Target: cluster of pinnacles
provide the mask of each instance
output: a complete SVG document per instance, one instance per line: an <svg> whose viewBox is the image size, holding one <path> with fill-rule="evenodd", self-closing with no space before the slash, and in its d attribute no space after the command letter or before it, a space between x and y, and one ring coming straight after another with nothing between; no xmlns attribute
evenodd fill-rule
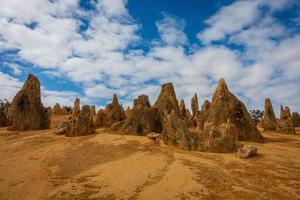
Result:
<svg viewBox="0 0 300 200"><path fill-rule="evenodd" d="M119 102L117 95L113 95L112 102L96 113L94 106L83 105L80 109L80 99L76 99L70 116L68 120L59 124L56 130L56 134L64 134L67 136L81 136L95 133L95 129L103 127L122 134L146 135L153 132L159 133L162 141L166 144L170 144L186 150L194 150L214 152L233 152L237 151L238 145L238 141L245 141L262 142L263 138L260 132L253 122L251 117L245 106L235 95L230 92L224 79L220 79L210 102L205 100L199 111L198 100L196 93L192 98L191 102L192 114L186 107L183 99L178 102L172 82L162 85L160 93L154 105L151 105L148 96L144 95L140 95L133 103L133 107L129 108L125 111ZM9 130L27 130L46 129L50 127L50 119L51 115L65 115L69 114L67 107L61 107L58 103L52 108L52 112L50 108L44 108L41 101L39 80L34 75L29 75L28 78L20 92L14 98L10 107L10 111L13 119ZM277 130L289 132L293 132L293 127L300 125L300 118L298 112L291 115L288 107L281 108L280 120L276 119L270 100L266 98L264 117L260 124L265 130ZM5 120L3 112L0 112L0 123ZM191 133L189 127L195 127Z"/></svg>

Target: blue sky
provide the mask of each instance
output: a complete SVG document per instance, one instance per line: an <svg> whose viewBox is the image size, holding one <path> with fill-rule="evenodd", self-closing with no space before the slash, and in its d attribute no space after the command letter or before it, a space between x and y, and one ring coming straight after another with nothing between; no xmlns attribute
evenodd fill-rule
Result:
<svg viewBox="0 0 300 200"><path fill-rule="evenodd" d="M99 107L106 105L111 99L113 93L117 93L123 106L131 106L134 98L141 94L149 95L152 104L157 98L161 84L170 81L174 84L178 99L184 98L188 106L191 97L196 91L200 104L206 99L210 99L217 82L221 78L225 78L231 90L241 98L249 108L262 108L265 97L270 97L277 111L280 104L289 105L293 111L300 111L300 3L296 0L246 0L242 1L220 0L211 1L185 0L96 0L29 0L24 7L21 0L0 1L0 80L1 98L11 99L20 88L28 73L37 74L43 85L42 92L44 104L51 106L57 102L66 105L71 105L76 96L80 97L83 104L93 104Z"/></svg>

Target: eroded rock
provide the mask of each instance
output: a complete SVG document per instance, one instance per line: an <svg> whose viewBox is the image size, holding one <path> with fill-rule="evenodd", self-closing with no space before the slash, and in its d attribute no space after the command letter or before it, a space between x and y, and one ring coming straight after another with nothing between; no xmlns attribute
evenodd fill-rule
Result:
<svg viewBox="0 0 300 200"><path fill-rule="evenodd" d="M271 101L268 97L267 99L266 97L265 102L264 114L262 122L263 122L262 125L265 131L266 130L276 130L278 127L277 121L275 115Z"/></svg>
<svg viewBox="0 0 300 200"><path fill-rule="evenodd" d="M27 79L22 88L16 95L13 100L11 106L13 118L12 126L8 130L17 130L21 131L28 130L33 130L46 129L50 128L51 113L49 108L45 108L42 103L41 100L40 82L39 82L38 78L31 74L29 74Z"/></svg>
<svg viewBox="0 0 300 200"><path fill-rule="evenodd" d="M244 159L249 158L247 157L252 157L257 155L257 148L254 146L249 144L246 144L242 145L242 146L238 148L238 152L237 154L239 158Z"/></svg>

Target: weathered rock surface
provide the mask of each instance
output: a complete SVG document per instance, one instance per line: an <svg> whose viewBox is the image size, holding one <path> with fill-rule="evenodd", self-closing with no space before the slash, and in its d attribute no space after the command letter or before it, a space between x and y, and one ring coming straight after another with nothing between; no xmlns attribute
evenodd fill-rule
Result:
<svg viewBox="0 0 300 200"><path fill-rule="evenodd" d="M197 148L197 138L193 137L190 133L184 120L181 119L178 114L177 114L173 109L170 114L167 115L165 121L163 125L163 129L161 135L162 140L165 144L169 144L174 145L182 149L189 150L193 150Z"/></svg>
<svg viewBox="0 0 300 200"><path fill-rule="evenodd" d="M79 98L77 98L74 103L74 105L72 115L70 121L70 125L66 134L66 136L82 136L91 134L95 133L95 128L93 120L93 110L90 106L86 105L83 106L81 110L80 109L80 102Z"/></svg>
<svg viewBox="0 0 300 200"><path fill-rule="evenodd" d="M56 103L52 109L51 114L56 115L68 115L68 111L66 107L61 107L59 103Z"/></svg>
<svg viewBox="0 0 300 200"><path fill-rule="evenodd" d="M292 114L292 118L293 126L296 127L300 127L300 116L297 112L293 112Z"/></svg>
<svg viewBox="0 0 300 200"><path fill-rule="evenodd" d="M264 130L276 130L278 127L277 121L275 116L272 104L270 99L268 98L266 98L265 101L265 107L263 119L263 123L262 123Z"/></svg>
<svg viewBox="0 0 300 200"><path fill-rule="evenodd" d="M217 132L224 134L229 132L225 130L221 132L220 128L221 126L226 127L232 127L232 125L229 126L228 119L230 119L230 122L236 127L238 136L238 140L261 141L263 140L263 138L256 126L254 124L249 113L248 112L244 104L234 95L229 91L226 83L224 79L220 79L217 87L213 95L212 100L207 117L204 124L204 131L214 132L213 130L218 130ZM227 123L227 126L223 125ZM207 127L205 130L205 126ZM205 135L209 135L208 133ZM232 137L228 136L230 138Z"/></svg>
<svg viewBox="0 0 300 200"><path fill-rule="evenodd" d="M142 135L146 135L146 133L155 132L160 132L161 130L161 125L159 119L158 111L156 107L151 107L148 97L148 96L144 95L140 95L137 99L134 100L134 105L132 109L128 112L128 116L125 121L123 126L122 129L125 133Z"/></svg>
<svg viewBox="0 0 300 200"><path fill-rule="evenodd" d="M125 112L123 108L119 103L118 98L116 94L114 94L113 97L112 103L108 104L105 109L104 111L105 115L105 121L104 125L107 127L110 127L113 123L124 120L126 117Z"/></svg>
<svg viewBox="0 0 300 200"><path fill-rule="evenodd" d="M29 74L27 79L21 90L17 93L12 102L11 107L13 115L13 121L12 125L8 130L17 130L21 131L26 130L33 130L46 129L50 128L50 118L51 114L49 108L44 108L41 99L40 83L37 77L31 74Z"/></svg>
<svg viewBox="0 0 300 200"><path fill-rule="evenodd" d="M174 114L179 115L179 108L175 93L174 88L172 83L167 83L163 85L162 86L162 87L158 98L154 105L155 108L157 108L159 117L160 123L163 124L165 119L167 115L171 113L172 109L176 113Z"/></svg>
<svg viewBox="0 0 300 200"><path fill-rule="evenodd" d="M206 151L220 153L234 152L237 150L238 134L238 130L236 126L231 122L229 118L228 118L227 122L217 126L211 123L207 123L207 121L204 125L204 129L202 137L202 148Z"/></svg>
<svg viewBox="0 0 300 200"><path fill-rule="evenodd" d="M237 154L239 158L244 159L248 158L249 157L256 156L257 154L257 148L255 146L247 144L246 144L242 145L242 146L238 148L238 152Z"/></svg>
<svg viewBox="0 0 300 200"><path fill-rule="evenodd" d="M188 120L187 111L184 100L182 98L179 103L179 114L182 119L187 120Z"/></svg>
<svg viewBox="0 0 300 200"><path fill-rule="evenodd" d="M290 111L289 107L287 106L283 107L281 104L280 111L280 119L278 121L278 126L277 130L283 133L290 134L295 134L294 124L293 121Z"/></svg>

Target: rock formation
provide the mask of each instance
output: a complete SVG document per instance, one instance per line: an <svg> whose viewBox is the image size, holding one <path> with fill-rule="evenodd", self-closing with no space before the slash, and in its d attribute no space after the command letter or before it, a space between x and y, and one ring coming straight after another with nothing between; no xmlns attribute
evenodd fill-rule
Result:
<svg viewBox="0 0 300 200"><path fill-rule="evenodd" d="M195 93L191 100L192 117L194 119L198 113L199 111L198 101L197 94Z"/></svg>
<svg viewBox="0 0 300 200"><path fill-rule="evenodd" d="M106 117L105 113L103 109L101 109L97 112L96 116L95 125L97 128L104 127L105 125L105 121Z"/></svg>
<svg viewBox="0 0 300 200"><path fill-rule="evenodd" d="M229 91L224 79L220 79L217 87L213 95L212 100L207 117L204 124L203 135L203 140L205 148L211 151L229 152L237 149L235 143L236 139L235 135L237 134L237 140L262 141L263 138L259 131L252 121L251 117L243 103L235 96Z"/></svg>
<svg viewBox="0 0 300 200"><path fill-rule="evenodd" d="M166 144L171 144L176 146L182 149L189 150L193 150L196 148L197 144L197 139L191 135L187 127L185 122L178 115L173 109L170 114L167 115L165 121L163 125L163 129L161 135L162 141Z"/></svg>
<svg viewBox="0 0 300 200"><path fill-rule="evenodd" d="M21 90L17 93L12 102L11 107L13 115L13 121L12 125L8 130L17 130L21 131L26 130L33 130L46 129L50 128L50 117L51 113L49 108L44 108L41 99L40 83L37 77L31 74L29 74L27 79Z"/></svg>
<svg viewBox="0 0 300 200"><path fill-rule="evenodd" d="M204 123L208 115L209 110L211 103L207 100L206 99L203 103L202 108L201 106L201 111L199 113L199 117L198 115L196 123L198 128L202 130L203 130L204 126Z"/></svg>
<svg viewBox="0 0 300 200"><path fill-rule="evenodd" d="M52 109L51 114L56 115L68 115L68 111L66 107L61 107L59 103L56 103Z"/></svg>
<svg viewBox="0 0 300 200"><path fill-rule="evenodd" d="M112 103L108 104L105 109L104 111L105 115L105 120L104 124L106 127L110 127L113 123L121 121L125 119L126 117L125 112L123 108L119 103L118 98L116 94L114 94L113 97Z"/></svg>
<svg viewBox="0 0 300 200"><path fill-rule="evenodd" d="M293 112L292 114L292 118L293 126L296 127L300 127L300 116L297 112Z"/></svg>
<svg viewBox="0 0 300 200"><path fill-rule="evenodd" d="M271 101L269 98L266 98L265 100L265 104L263 120L262 123L264 130L276 130L278 127L277 121L275 116Z"/></svg>
<svg viewBox="0 0 300 200"><path fill-rule="evenodd" d="M154 105L155 108L157 108L159 117L160 123L163 124L165 119L167 115L171 113L172 110L174 110L175 114L179 115L179 109L177 100L173 85L172 83L167 83L163 85L162 86L159 96Z"/></svg>
<svg viewBox="0 0 300 200"><path fill-rule="evenodd" d="M132 109L128 112L128 115L122 126L121 130L125 132L125 133L142 135L146 135L147 133L154 132L160 132L161 130L161 125L159 119L158 112L157 108L151 106L147 95L141 95L136 99L134 101L134 105Z"/></svg>
<svg viewBox="0 0 300 200"><path fill-rule="evenodd" d="M291 117L291 115L289 107L287 106L283 107L281 104L280 109L280 120L285 120Z"/></svg>
<svg viewBox="0 0 300 200"><path fill-rule="evenodd" d="M70 125L66 134L66 136L82 136L91 134L95 133L95 128L93 120L93 110L90 106L86 105L83 106L81 110L80 109L80 102L79 98L76 98L73 109L71 118L70 119Z"/></svg>
<svg viewBox="0 0 300 200"><path fill-rule="evenodd" d="M5 114L4 109L3 111L0 107L0 127L4 127L8 125L8 120Z"/></svg>
<svg viewBox="0 0 300 200"><path fill-rule="evenodd" d="M187 120L188 120L187 111L184 100L182 98L179 103L179 114L182 119Z"/></svg>

